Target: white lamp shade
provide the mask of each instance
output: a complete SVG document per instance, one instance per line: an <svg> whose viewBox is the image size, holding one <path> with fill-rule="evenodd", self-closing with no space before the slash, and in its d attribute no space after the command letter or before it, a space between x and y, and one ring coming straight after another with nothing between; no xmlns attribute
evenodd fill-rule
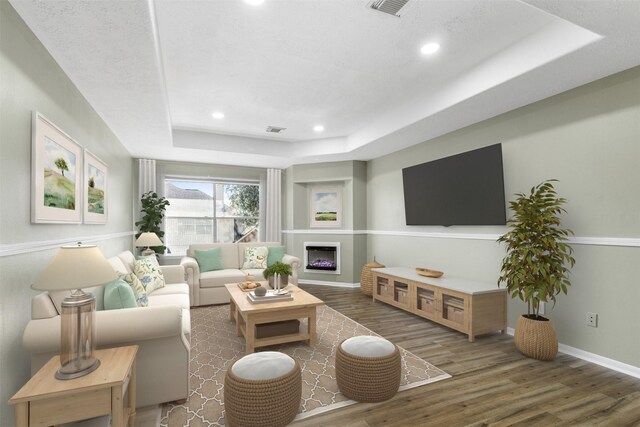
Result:
<svg viewBox="0 0 640 427"><path fill-rule="evenodd" d="M117 274L97 246L93 245L78 245L76 246L64 246L60 248L53 259L38 276L31 288L37 290L61 290L78 289L95 286L107 283L117 279Z"/></svg>
<svg viewBox="0 0 640 427"><path fill-rule="evenodd" d="M135 243L135 247L148 247L163 246L164 244L156 234L152 232L143 232L138 238Z"/></svg>

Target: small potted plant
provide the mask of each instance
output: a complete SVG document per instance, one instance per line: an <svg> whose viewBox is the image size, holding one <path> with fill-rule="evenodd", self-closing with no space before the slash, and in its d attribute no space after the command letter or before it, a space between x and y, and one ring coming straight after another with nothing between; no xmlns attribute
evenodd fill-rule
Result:
<svg viewBox="0 0 640 427"><path fill-rule="evenodd" d="M273 264L269 267L264 270L263 274L265 278L269 281L269 285L273 288L273 282L275 274L279 274L281 278L281 287L287 286L288 282L288 277L292 274L292 270L290 265L278 261Z"/></svg>
<svg viewBox="0 0 640 427"><path fill-rule="evenodd" d="M510 202L510 208L514 214L507 223L511 230L499 238L498 242L505 243L507 254L502 261L498 286L503 282L512 298L518 298L527 303L527 314L519 317L515 328L514 341L517 349L524 355L540 360L552 360L557 354L558 344L556 331L551 321L540 315L541 302L556 302L556 296L561 293L567 294L567 289L571 284L569 278L569 268L574 266L575 260L572 256L572 248L566 243L568 234L574 234L571 230L562 228L559 215L566 210L561 206L566 203L566 199L558 198L552 183L558 180L547 180L532 188L529 195L518 193L516 199Z"/></svg>

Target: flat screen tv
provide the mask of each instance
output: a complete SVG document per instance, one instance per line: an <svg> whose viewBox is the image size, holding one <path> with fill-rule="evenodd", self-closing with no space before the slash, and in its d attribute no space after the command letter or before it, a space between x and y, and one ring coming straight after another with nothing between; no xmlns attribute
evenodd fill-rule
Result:
<svg viewBox="0 0 640 427"><path fill-rule="evenodd" d="M440 225L444 226L461 225L506 225L506 215L503 176L503 168L501 143L402 169L406 220L406 225Z"/></svg>

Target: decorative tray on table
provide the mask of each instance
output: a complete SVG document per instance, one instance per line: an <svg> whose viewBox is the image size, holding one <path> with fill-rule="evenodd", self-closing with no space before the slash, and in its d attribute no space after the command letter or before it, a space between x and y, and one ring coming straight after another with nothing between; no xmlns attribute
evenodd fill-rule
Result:
<svg viewBox="0 0 640 427"><path fill-rule="evenodd" d="M238 287L244 292L248 292L252 291L261 286L261 284L257 282L245 281L243 282L238 283Z"/></svg>

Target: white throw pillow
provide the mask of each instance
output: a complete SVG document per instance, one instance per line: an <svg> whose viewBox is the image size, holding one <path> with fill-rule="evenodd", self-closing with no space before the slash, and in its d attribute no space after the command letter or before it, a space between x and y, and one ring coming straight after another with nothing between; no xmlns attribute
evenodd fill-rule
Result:
<svg viewBox="0 0 640 427"><path fill-rule="evenodd" d="M161 270L154 261L148 258L144 258L133 262L133 271L145 288L147 294L151 294L155 290L165 287L165 280Z"/></svg>
<svg viewBox="0 0 640 427"><path fill-rule="evenodd" d="M267 269L268 248L266 247L245 247L244 261L242 269Z"/></svg>

